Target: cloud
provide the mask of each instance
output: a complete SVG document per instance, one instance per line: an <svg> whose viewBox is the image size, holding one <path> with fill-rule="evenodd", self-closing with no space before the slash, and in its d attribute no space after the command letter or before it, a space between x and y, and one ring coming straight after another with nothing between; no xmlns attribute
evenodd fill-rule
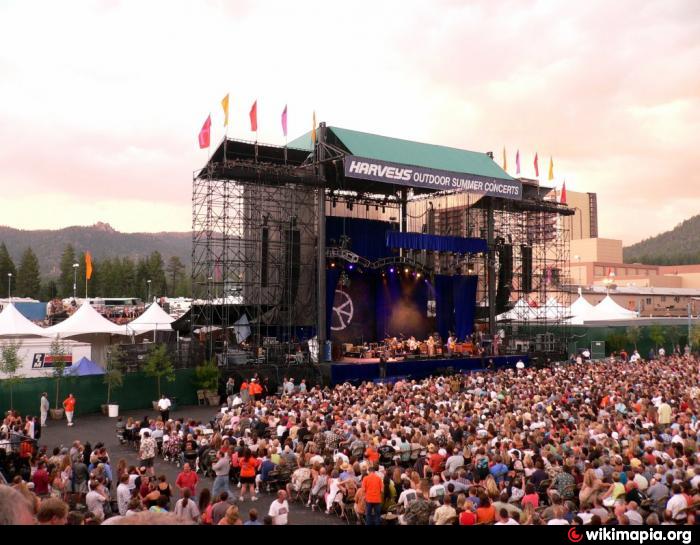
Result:
<svg viewBox="0 0 700 545"><path fill-rule="evenodd" d="M287 2L89 1L69 2L8 1L0 4L0 169L4 202L12 209L30 207L10 217L17 227L29 227L50 216L54 227L75 223L75 217L95 217L126 231L190 228L191 173L204 163L207 154L196 147L196 135L208 113L212 113L214 143L224 137L219 99L231 92L231 137L250 139L248 108L258 98L260 141L282 144L279 114L288 103L290 137L308 131L314 109L320 120L354 129L482 151L507 149L512 157L519 148L526 176L536 150L543 164L553 155L558 183L566 179L570 190L599 192L600 234L633 242L673 226L696 211L700 201L699 162L694 147L700 124L700 7L694 0L563 3L554 0L357 2L347 5L318 1ZM131 215L123 210L155 211L149 215ZM632 213L646 221L618 221Z"/></svg>

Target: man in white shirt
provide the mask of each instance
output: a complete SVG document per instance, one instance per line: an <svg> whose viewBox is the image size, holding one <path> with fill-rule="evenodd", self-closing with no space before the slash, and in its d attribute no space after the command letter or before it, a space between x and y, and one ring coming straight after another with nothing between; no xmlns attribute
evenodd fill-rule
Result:
<svg viewBox="0 0 700 545"><path fill-rule="evenodd" d="M273 525L288 525L288 520L289 506L286 498L287 494L284 490L280 490L277 495L277 499L271 503L268 515L272 517Z"/></svg>
<svg viewBox="0 0 700 545"><path fill-rule="evenodd" d="M630 525L643 525L644 523L643 519L641 515L638 511L638 506L636 502L629 502L627 505L627 511L624 513L627 517L629 521Z"/></svg>
<svg viewBox="0 0 700 545"><path fill-rule="evenodd" d="M658 420L659 426L664 427L668 426L671 422L672 410L666 399L662 397L662 401L658 408Z"/></svg>
<svg viewBox="0 0 700 545"><path fill-rule="evenodd" d="M126 515L126 511L128 510L128 506L131 499L131 489L129 485L129 475L125 473L120 477L120 482L117 488L117 502L118 506L119 514L123 516Z"/></svg>
<svg viewBox="0 0 700 545"><path fill-rule="evenodd" d="M668 501L666 505L666 510L670 511L673 519L676 521L684 521L687 516L684 510L688 507L686 499L682 494L680 485L678 483L674 483L672 487L673 495Z"/></svg>
<svg viewBox="0 0 700 545"><path fill-rule="evenodd" d="M41 428L46 428L46 422L50 407L50 404L48 399L48 395L45 391L41 396L40 405L40 418Z"/></svg>
<svg viewBox="0 0 700 545"><path fill-rule="evenodd" d="M86 496L86 505L88 510L95 515L96 519L101 523L104 519L104 504L108 499L108 497L102 486L95 479L89 482L90 491Z"/></svg>
<svg viewBox="0 0 700 545"><path fill-rule="evenodd" d="M162 393L161 398L158 402L158 409L160 412L163 422L167 422L169 420L169 416L171 404L171 401Z"/></svg>

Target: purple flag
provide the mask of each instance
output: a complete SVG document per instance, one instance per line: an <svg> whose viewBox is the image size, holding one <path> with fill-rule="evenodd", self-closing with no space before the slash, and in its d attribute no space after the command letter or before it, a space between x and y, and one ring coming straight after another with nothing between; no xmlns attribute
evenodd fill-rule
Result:
<svg viewBox="0 0 700 545"><path fill-rule="evenodd" d="M283 131L284 136L287 137L287 105L285 105L285 107L282 113L281 120Z"/></svg>
<svg viewBox="0 0 700 545"><path fill-rule="evenodd" d="M516 155L516 174L520 174L520 165L519 150L517 150Z"/></svg>

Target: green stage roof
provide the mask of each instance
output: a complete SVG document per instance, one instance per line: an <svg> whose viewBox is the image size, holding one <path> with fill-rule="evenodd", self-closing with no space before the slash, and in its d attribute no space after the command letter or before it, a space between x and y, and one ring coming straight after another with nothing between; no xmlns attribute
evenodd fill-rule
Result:
<svg viewBox="0 0 700 545"><path fill-rule="evenodd" d="M506 180L515 180L486 154L449 147L423 143L371 134L335 127L328 127L330 144L333 140L332 135L348 150L349 154L360 157L402 164L475 175ZM311 131L288 143L288 147L312 151Z"/></svg>

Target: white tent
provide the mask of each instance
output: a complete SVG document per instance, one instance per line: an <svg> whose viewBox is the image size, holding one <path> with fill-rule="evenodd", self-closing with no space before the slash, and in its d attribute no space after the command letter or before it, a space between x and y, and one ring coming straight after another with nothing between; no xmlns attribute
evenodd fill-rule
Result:
<svg viewBox="0 0 700 545"><path fill-rule="evenodd" d="M611 318L601 318L604 319L628 319L637 317L637 312L629 310L616 303L608 294L595 308L598 313L603 316L608 316Z"/></svg>
<svg viewBox="0 0 700 545"><path fill-rule="evenodd" d="M550 297L544 306L535 309L537 319L551 321L563 320L569 316L569 308L563 305L554 297Z"/></svg>
<svg viewBox="0 0 700 545"><path fill-rule="evenodd" d="M17 310L14 304L11 303L6 305L0 314L0 337L13 337L36 336L48 336L47 329L41 327L35 324L28 319Z"/></svg>
<svg viewBox="0 0 700 545"><path fill-rule="evenodd" d="M515 304L512 309L497 316L497 321L513 320L514 321L528 321L537 319L537 315L538 309L530 306L525 300L521 298Z"/></svg>
<svg viewBox="0 0 700 545"><path fill-rule="evenodd" d="M595 307L590 303L581 295L579 293L579 296L574 303L573 302L569 308L568 316L576 317L586 314L593 310Z"/></svg>
<svg viewBox="0 0 700 545"><path fill-rule="evenodd" d="M243 314L244 315L235 322L233 328L235 332L237 341L240 343L246 340L251 334L251 330L248 319L247 315Z"/></svg>
<svg viewBox="0 0 700 545"><path fill-rule="evenodd" d="M176 320L165 312L158 304L154 302L148 307L142 315L127 324L127 333L139 335L153 331L172 331L171 323Z"/></svg>
<svg viewBox="0 0 700 545"><path fill-rule="evenodd" d="M618 304L608 295L602 301L593 307L585 310L582 305L578 308L584 309L570 319L570 324L580 325L586 322L626 320L632 319L637 317L637 313L626 309Z"/></svg>
<svg viewBox="0 0 700 545"><path fill-rule="evenodd" d="M120 326L108 320L98 313L88 302L84 302L75 313L65 320L45 330L47 336L60 336L64 338L81 335L100 334L108 334L127 335L129 334L124 326Z"/></svg>

